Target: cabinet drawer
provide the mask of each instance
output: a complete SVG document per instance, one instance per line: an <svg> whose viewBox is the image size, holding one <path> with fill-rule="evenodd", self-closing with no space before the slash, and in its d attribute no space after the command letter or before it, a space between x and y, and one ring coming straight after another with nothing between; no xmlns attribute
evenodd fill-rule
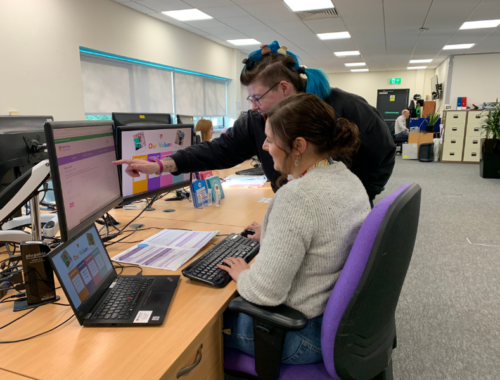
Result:
<svg viewBox="0 0 500 380"><path fill-rule="evenodd" d="M463 161L466 162L479 162L480 160L480 148L478 147L476 148L474 148L464 149L464 154Z"/></svg>
<svg viewBox="0 0 500 380"><path fill-rule="evenodd" d="M463 137L465 133L465 125L461 124L447 123L445 129L445 139L452 138L450 137L457 138L463 138Z"/></svg>
<svg viewBox="0 0 500 380"><path fill-rule="evenodd" d="M460 149L453 148L449 148L443 147L442 161L462 161L462 150L460 146Z"/></svg>
<svg viewBox="0 0 500 380"><path fill-rule="evenodd" d="M445 139L443 146L446 150L446 148L451 149L458 149L461 151L463 147L463 137L458 138L450 137L446 136Z"/></svg>
<svg viewBox="0 0 500 380"><path fill-rule="evenodd" d="M464 150L467 149L479 149L480 145L480 137L468 137L470 136L466 137L466 141L464 146Z"/></svg>
<svg viewBox="0 0 500 380"><path fill-rule="evenodd" d="M170 369L162 376L162 380L198 380L202 379L211 380L219 380L223 378L223 370L222 325L222 316L211 326L207 326L184 352Z"/></svg>
<svg viewBox="0 0 500 380"><path fill-rule="evenodd" d="M465 125L466 118L467 112L455 111L447 111L446 114L446 122L449 124L453 123L454 124L460 124Z"/></svg>
<svg viewBox="0 0 500 380"><path fill-rule="evenodd" d="M467 127L466 136L469 137L475 137L479 138L485 134L482 130L479 124L474 124L472 125L468 124Z"/></svg>
<svg viewBox="0 0 500 380"><path fill-rule="evenodd" d="M486 117L487 117L487 113L482 111L469 111L468 116L467 125L468 127L473 126L480 126L483 122Z"/></svg>

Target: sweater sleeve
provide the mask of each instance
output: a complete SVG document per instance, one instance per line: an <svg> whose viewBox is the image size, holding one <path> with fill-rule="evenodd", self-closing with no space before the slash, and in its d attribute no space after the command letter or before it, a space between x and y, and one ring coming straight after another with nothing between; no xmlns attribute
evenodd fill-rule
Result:
<svg viewBox="0 0 500 380"><path fill-rule="evenodd" d="M237 282L237 289L241 296L250 302L265 306L276 306L285 302L293 281L310 246L313 236L313 208L308 205L307 196L296 186L289 184L277 192L272 202L261 244L260 252L251 268L240 273Z"/></svg>
<svg viewBox="0 0 500 380"><path fill-rule="evenodd" d="M199 145L195 145L179 151L170 157L175 161L178 171L172 174L176 175L183 173L202 171L216 169L224 169L232 167L248 159L257 154L257 150L255 145L251 119L248 116L244 118L236 121L233 127L219 137L209 142L203 142Z"/></svg>

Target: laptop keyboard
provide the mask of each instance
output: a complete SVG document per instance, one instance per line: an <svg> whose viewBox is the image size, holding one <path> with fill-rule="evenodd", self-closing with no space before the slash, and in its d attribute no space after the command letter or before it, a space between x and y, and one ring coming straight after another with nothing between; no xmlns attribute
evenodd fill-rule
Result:
<svg viewBox="0 0 500 380"><path fill-rule="evenodd" d="M92 315L91 319L110 319L114 320L119 319L129 319L136 307L138 302L141 298L146 290L153 282L154 278L119 277L113 288L112 292L108 294L105 300L97 311Z"/></svg>
<svg viewBox="0 0 500 380"><path fill-rule="evenodd" d="M257 241L235 234L231 234L208 251L202 256L192 263L182 271L183 275L189 278L203 282L216 287L224 287L230 282L231 278L228 273L218 268L216 264L221 264L223 259L230 257L243 258L248 264L259 251L260 245Z"/></svg>

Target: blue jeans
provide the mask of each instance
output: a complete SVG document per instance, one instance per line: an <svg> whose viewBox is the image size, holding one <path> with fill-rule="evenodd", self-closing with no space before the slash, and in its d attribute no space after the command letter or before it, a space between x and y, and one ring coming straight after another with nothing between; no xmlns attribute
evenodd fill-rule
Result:
<svg viewBox="0 0 500 380"><path fill-rule="evenodd" d="M406 131L402 131L404 132L401 132L395 135L395 138L398 139L405 139L407 140L409 136L408 132Z"/></svg>
<svg viewBox="0 0 500 380"><path fill-rule="evenodd" d="M323 360L321 349L321 328L323 315L310 319L304 329L297 331L289 331L286 335L282 359L282 363L287 364L310 364L324 361ZM240 350L249 355L255 356L254 346L253 323L252 318L244 314L227 311L224 314L224 330L223 334L224 340L224 347Z"/></svg>

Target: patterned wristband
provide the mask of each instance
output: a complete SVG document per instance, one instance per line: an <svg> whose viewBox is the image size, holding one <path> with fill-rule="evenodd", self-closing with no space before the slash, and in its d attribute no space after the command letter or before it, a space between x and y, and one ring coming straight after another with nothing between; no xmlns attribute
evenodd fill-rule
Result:
<svg viewBox="0 0 500 380"><path fill-rule="evenodd" d="M163 168L163 163L161 162L162 161L156 158L153 158L149 161L152 162L156 162L159 166L159 171L155 173L157 174L155 175L159 175L163 172L164 166Z"/></svg>

